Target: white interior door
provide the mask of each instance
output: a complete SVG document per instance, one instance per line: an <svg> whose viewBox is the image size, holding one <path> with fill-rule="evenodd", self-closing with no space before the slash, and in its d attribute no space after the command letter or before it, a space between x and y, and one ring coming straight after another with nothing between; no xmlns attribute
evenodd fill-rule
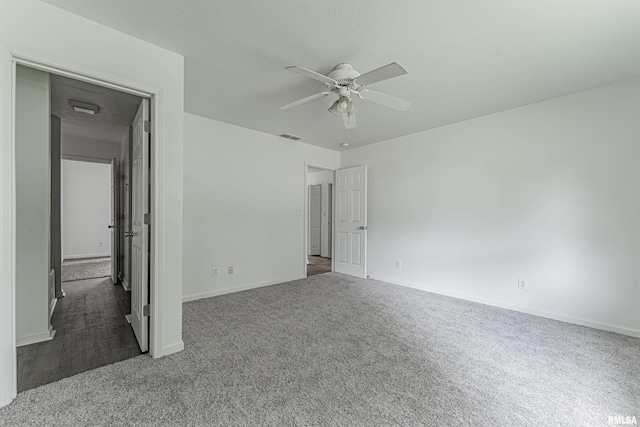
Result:
<svg viewBox="0 0 640 427"><path fill-rule="evenodd" d="M335 214L334 223L335 229L334 256L334 268L335 272L341 273L363 278L367 278L367 270L366 266L367 254L367 168L366 165L336 171L335 186Z"/></svg>
<svg viewBox="0 0 640 427"><path fill-rule="evenodd" d="M117 278L119 254L119 239L120 231L118 213L119 212L118 205L118 168L117 159L113 158L111 161L111 217L110 221L111 223L109 227L111 232L111 277L114 284L117 284Z"/></svg>
<svg viewBox="0 0 640 427"><path fill-rule="evenodd" d="M149 102L144 98L135 117L133 127L131 192L132 190L132 231L128 235L132 237L131 284L131 324L142 351L148 351L148 342L149 326L148 317L144 315L144 308L149 302L149 225L145 223L145 214L149 212L149 175L150 157L149 134L145 129L145 122L149 122Z"/></svg>
<svg viewBox="0 0 640 427"><path fill-rule="evenodd" d="M309 255L321 255L321 189L322 185L309 185Z"/></svg>

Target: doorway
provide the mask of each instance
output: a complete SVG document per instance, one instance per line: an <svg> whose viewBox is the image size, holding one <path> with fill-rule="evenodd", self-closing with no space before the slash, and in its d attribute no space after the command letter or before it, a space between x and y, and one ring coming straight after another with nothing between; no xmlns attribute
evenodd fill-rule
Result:
<svg viewBox="0 0 640 427"><path fill-rule="evenodd" d="M60 216L61 220L61 249L62 261L60 282L64 293L65 282L97 278L111 277L115 282L113 272L118 270L117 259L118 240L112 237L113 229L107 228L107 224L112 224L114 215L117 215L118 207L115 202L117 198L116 189L113 183L113 165L104 161L91 162L87 161L68 160L61 156ZM112 258L116 261L112 265Z"/></svg>
<svg viewBox="0 0 640 427"><path fill-rule="evenodd" d="M307 277L332 271L333 213L333 193L334 171L307 165L306 176L306 186L307 204L305 223L305 236L307 236L305 248L306 275Z"/></svg>
<svg viewBox="0 0 640 427"><path fill-rule="evenodd" d="M26 273L21 267L32 261L29 252L18 251L16 316L17 320L17 387L21 391L101 366L141 354L148 349L148 334L140 343L125 316L132 313L130 285L133 281L131 267L131 244L125 233L131 233L132 192L131 153L134 120L144 104L148 113L148 101L136 95L19 65L16 74L16 146L20 146L36 121L42 129L47 128L46 118L51 118L50 139L38 134L39 146L30 147L30 153L16 152L16 172L17 176L33 167L33 152L50 153L49 175L42 174L38 185L43 188L49 180L50 188L45 198L50 201L49 236L31 243L39 246L41 252L49 252L49 283L51 303L47 322L50 332L48 337L21 334L20 326L32 317L40 317L21 288L26 284ZM17 248L30 239L24 231L29 225L29 219L17 216ZM16 188L16 210L28 205L30 195ZM81 275L63 274L63 263L75 263ZM144 163L147 175L151 166L148 153L152 146L146 131L147 156ZM41 279L32 279L35 299L42 286ZM149 212L148 181L145 185L147 204L138 203L144 212ZM148 300L150 281L138 283L144 287ZM33 109L50 114L32 115ZM148 235L145 250L148 256ZM145 321L148 332L148 316Z"/></svg>

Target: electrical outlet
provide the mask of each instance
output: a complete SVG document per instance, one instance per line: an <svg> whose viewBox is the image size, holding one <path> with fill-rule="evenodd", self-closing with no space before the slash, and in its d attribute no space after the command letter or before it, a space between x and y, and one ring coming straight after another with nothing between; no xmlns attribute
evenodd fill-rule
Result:
<svg viewBox="0 0 640 427"><path fill-rule="evenodd" d="M234 274L234 267L232 266L228 266L228 274Z"/></svg>
<svg viewBox="0 0 640 427"><path fill-rule="evenodd" d="M522 279L518 278L518 282L517 283L518 289L523 290L527 290L528 288L528 283L526 279Z"/></svg>
<svg viewBox="0 0 640 427"><path fill-rule="evenodd" d="M395 268L397 269L401 269L401 262L400 260L396 260L395 263Z"/></svg>
<svg viewBox="0 0 640 427"><path fill-rule="evenodd" d="M212 277L218 277L219 273L219 269L217 267L213 267L212 270Z"/></svg>

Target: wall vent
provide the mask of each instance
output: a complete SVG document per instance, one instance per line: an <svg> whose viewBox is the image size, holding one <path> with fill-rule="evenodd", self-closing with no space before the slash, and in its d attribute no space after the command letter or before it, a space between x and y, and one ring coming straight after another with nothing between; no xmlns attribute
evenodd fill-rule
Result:
<svg viewBox="0 0 640 427"><path fill-rule="evenodd" d="M284 133L283 134L279 134L278 136L289 139L297 141L301 139L300 137L295 136Z"/></svg>

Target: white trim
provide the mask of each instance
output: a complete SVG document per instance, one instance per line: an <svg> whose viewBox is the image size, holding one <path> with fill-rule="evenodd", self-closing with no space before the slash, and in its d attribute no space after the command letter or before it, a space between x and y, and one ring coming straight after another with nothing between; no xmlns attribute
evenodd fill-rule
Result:
<svg viewBox="0 0 640 427"><path fill-rule="evenodd" d="M163 250L161 235L163 237L163 221L158 220L158 214L163 212L163 204L162 193L163 183L162 179L163 175L158 173L163 163L163 153L160 149L160 140L163 136L164 121L160 118L164 117L164 92L159 89L149 103L149 115L151 123L150 145L149 198L151 224L148 228L150 232L149 247L149 276L148 280L151 285L149 289L149 304L153 307L163 307L162 285L163 277L162 270L164 263L161 257ZM163 321L162 310L154 309L149 321L149 353L154 359L166 355L161 333Z"/></svg>
<svg viewBox="0 0 640 427"><path fill-rule="evenodd" d="M125 291L131 291L131 287L129 283L128 283L124 277L120 277L121 283Z"/></svg>
<svg viewBox="0 0 640 427"><path fill-rule="evenodd" d="M2 193L3 207L0 217L2 229L0 233L3 243L0 247L1 256L0 263L0 282L6 284L0 287L0 307L0 321L3 325L0 333L3 337L2 342L0 360L0 407L7 405L17 396L17 372L16 327L15 256L16 250L15 227L15 201L14 138L15 122L14 118L15 106L15 78L16 66L9 51L0 46L0 55L2 71L0 74L3 78L0 84L0 94L2 98L0 103L2 126L3 131L1 148L2 152Z"/></svg>
<svg viewBox="0 0 640 427"><path fill-rule="evenodd" d="M498 301L486 299L430 287L412 283L402 282L394 279L378 276L372 277L372 279L411 288L473 302L528 314L578 325L639 338L640 338L640 330L620 326L616 325L563 315L509 304Z"/></svg>
<svg viewBox="0 0 640 427"><path fill-rule="evenodd" d="M63 260L62 262L73 259L92 258L106 258L111 256L111 255L110 251L109 253L95 254L89 254L69 255L64 255Z"/></svg>
<svg viewBox="0 0 640 427"><path fill-rule="evenodd" d="M70 69L58 65L50 64L40 60L30 58L16 53L10 55L14 61L19 64L25 66L50 73L93 84L111 89L145 98L151 98L152 93L148 91L135 89L129 86L123 85L107 79L102 78L79 73Z"/></svg>
<svg viewBox="0 0 640 427"><path fill-rule="evenodd" d="M214 290L197 294L188 295L183 297L182 301L184 303L206 298L228 294L253 289L284 283L299 280L306 278L306 274L302 277L297 277L285 279L279 279L260 283L245 285L238 287L232 287Z"/></svg>
<svg viewBox="0 0 640 427"><path fill-rule="evenodd" d="M112 158L107 159L94 157L85 156L69 154L61 154L61 159L64 160L77 161L90 163L111 164Z"/></svg>
<svg viewBox="0 0 640 427"><path fill-rule="evenodd" d="M303 193L303 204L302 208L303 222L303 247L302 258L303 266L302 273L303 277L307 277L307 271L309 262L308 257L308 205L308 179L309 169L310 165L306 161L304 162Z"/></svg>
<svg viewBox="0 0 640 427"><path fill-rule="evenodd" d="M166 346L162 348L162 354L166 356L167 355L179 352L183 350L184 350L184 343L181 339L180 341Z"/></svg>
<svg viewBox="0 0 640 427"><path fill-rule="evenodd" d="M56 307L58 298L53 298L50 304L49 323L51 323L52 316Z"/></svg>
<svg viewBox="0 0 640 427"><path fill-rule="evenodd" d="M18 338L16 343L17 347L28 345L41 342L48 341L53 339L56 333L52 326L49 326L47 331Z"/></svg>

